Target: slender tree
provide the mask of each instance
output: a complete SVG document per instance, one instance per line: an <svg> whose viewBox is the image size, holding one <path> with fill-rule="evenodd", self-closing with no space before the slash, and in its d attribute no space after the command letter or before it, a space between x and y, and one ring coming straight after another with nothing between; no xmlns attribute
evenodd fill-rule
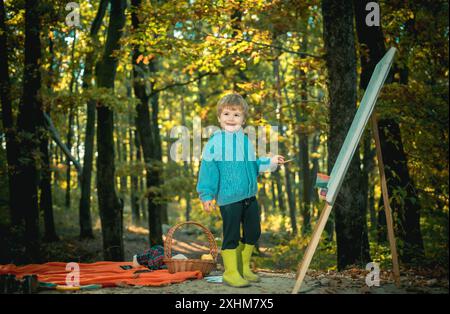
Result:
<svg viewBox="0 0 450 314"><path fill-rule="evenodd" d="M308 120L307 116L306 103L308 99L307 80L307 76L304 70L299 70L299 75L301 82L301 95L300 97L302 101L300 104L296 104L296 118L300 125L298 126L299 148L300 177L303 197L301 210L303 218L302 234L306 234L310 230L311 208L311 184L309 160L309 135L304 125ZM302 39L302 48L307 50L308 44L308 40L305 34Z"/></svg>
<svg viewBox="0 0 450 314"><path fill-rule="evenodd" d="M140 100L136 107L136 117L135 121L140 143L142 147L143 155L146 167L146 179L147 189L151 190L153 186L158 186L159 180L158 173L153 166L154 158L156 154L154 150L159 146L155 141L155 136L152 132L156 129L151 127L155 120L150 118L149 107L150 98L145 89L144 76L143 78L144 68L143 64L137 62L139 55L139 46L135 45L133 52L133 87L135 96ZM149 240L151 245L162 244L162 231L161 210L155 199L156 194L148 192L148 210ZM138 11L141 5L141 0L132 0L132 10L131 14L133 31L136 32L140 29L140 24Z"/></svg>
<svg viewBox="0 0 450 314"><path fill-rule="evenodd" d="M5 21L6 17L5 5L3 0L0 0L0 99L2 107L2 121L6 136L6 146L8 169L9 195L9 201L11 221L12 225L16 225L19 224L21 218L18 206L18 201L20 193L20 188L16 182L17 178L18 144L16 138L16 129L13 118L12 110L11 85L9 71L9 67L7 38L8 32Z"/></svg>
<svg viewBox="0 0 450 314"><path fill-rule="evenodd" d="M189 190L185 193L186 205L186 212L185 217L186 215L186 221L190 221L190 214L192 209L191 202L191 193ZM184 97L180 97L181 109L181 119L182 125L186 126L186 119L185 104ZM186 159L184 162L183 160L184 175L190 177L191 175L189 164L189 163Z"/></svg>
<svg viewBox="0 0 450 314"><path fill-rule="evenodd" d="M286 191L288 202L289 214L291 225L293 235L297 235L298 231L296 220L296 212L295 201L292 184L291 173L289 167L289 163L284 166L284 177L286 185ZM280 117L279 122L280 136L284 136L282 117L283 117L281 108L282 104L281 84L280 73L280 61L279 56L273 62L273 69L275 78L276 86L276 99L275 103L279 111ZM283 141L280 146L282 154L287 154L287 149L286 145ZM274 41L277 42L276 36Z"/></svg>
<svg viewBox="0 0 450 314"><path fill-rule="evenodd" d="M107 105L99 102L97 106L97 147L98 151L97 164L97 184L99 207L102 228L103 240L103 250L105 260L119 261L124 259L123 233L123 204L120 203L116 193L115 184L114 148L113 131L114 127L113 112ZM97 86L113 90L117 67L118 59L113 53L120 48L120 41L125 23L125 13L126 1L122 0L111 0L111 4L109 24L103 56L96 66L96 80Z"/></svg>
<svg viewBox="0 0 450 314"><path fill-rule="evenodd" d="M69 91L72 96L74 92L74 87L76 79L75 68L75 50L77 37L76 36L76 27L72 30L73 32L73 38L71 50L71 79L69 85ZM74 135L73 125L74 123L74 117L75 111L74 104L71 103L69 106L67 138L66 145L70 153L72 149L72 143ZM65 206L68 210L70 208L71 200L71 162L68 157L66 160L66 187L65 202Z"/></svg>
<svg viewBox="0 0 450 314"><path fill-rule="evenodd" d="M391 205L397 217L397 231L403 244L400 251L400 256L403 262L410 262L423 259L424 255L424 249L422 237L420 229L420 205L415 186L409 173L406 155L404 151L400 128L396 120L392 118L384 118L378 122L383 159L385 165L387 182L389 193L391 197ZM366 89L373 71L378 61L382 58L386 51L383 33L381 26L368 26L365 21L367 12L366 7L367 3L374 1L354 1L355 6L356 26L359 42L366 49L361 49L361 70L360 89ZM392 197L396 191L404 191L405 195L400 202L398 198ZM364 179L364 194L367 199L368 188L367 187L368 177ZM405 83L403 74L403 83ZM365 164L366 167L370 166Z"/></svg>
<svg viewBox="0 0 450 314"><path fill-rule="evenodd" d="M328 89L330 100L330 111L329 115L330 129L328 141L329 163L329 173L341 148L356 111L356 57L354 37L353 8L351 1L339 0L322 0L322 11L324 23L324 38L326 54L326 63L328 71ZM359 158L356 154L350 165L335 204L335 223L337 242L338 269L344 269L347 265L356 264L366 264L370 259L367 232L367 225L365 217L365 208L361 208L361 201L357 196L360 180Z"/></svg>
<svg viewBox="0 0 450 314"><path fill-rule="evenodd" d="M23 95L20 103L17 124L20 149L18 154L17 179L16 184L20 187L21 193L18 203L18 209L20 212L20 217L25 221L25 229L26 255L29 261L38 261L40 258L40 248L39 222L38 201L37 184L38 180L37 173L37 162L36 157L39 151L39 141L37 130L38 120L43 119L42 114L42 106L39 95L39 91L41 87L41 80L40 67L41 61L40 22L40 10L41 2L36 0L27 0L25 3L25 58L23 84Z"/></svg>
<svg viewBox="0 0 450 314"><path fill-rule="evenodd" d="M153 187L150 193L152 196L152 203L151 201L149 211L159 212L161 225L164 224L168 224L167 202L165 202L158 188L165 182L162 174L163 170L162 155L162 144L158 118L159 120L160 98L160 92L155 90L153 81L150 85L151 120L150 126L153 137L154 149L152 150L153 154L152 158L153 160L153 164L150 168L150 174L152 178L151 185ZM159 60L156 58L149 62L149 71L155 75L159 70ZM159 228L156 225L152 228ZM162 228L161 230L161 236L162 234Z"/></svg>
<svg viewBox="0 0 450 314"><path fill-rule="evenodd" d="M134 171L131 175L131 187L130 191L131 195L130 194L132 216L132 220L133 224L140 224L140 204L138 195L139 189L139 182L138 176ZM130 162L140 162L140 147L138 139L138 135L136 131L131 130L131 127L129 131L130 135L129 137L130 139ZM130 125L134 124L130 120Z"/></svg>
<svg viewBox="0 0 450 314"><path fill-rule="evenodd" d="M87 113L84 148L83 167L83 172L81 178L81 194L79 208L80 238L93 238L90 204L91 188L91 182L93 163L94 142L95 134L96 101L90 98L87 103ZM90 31L90 40L93 45L97 45L97 34L99 30L108 5L109 1L105 0L101 0L95 17L92 23ZM86 56L85 67L83 77L83 82L82 86L85 91L92 87L93 70L95 59L95 48L92 48Z"/></svg>
<svg viewBox="0 0 450 314"><path fill-rule="evenodd" d="M48 126L44 123L44 119L40 119L40 128L42 131L40 135L40 150L42 157L42 163L39 187L40 191L39 206L40 210L44 212L44 221L45 229L44 240L50 242L60 240L57 235L54 221L53 202L53 198L51 184L52 173L50 167L50 160L49 137ZM47 89L52 91L53 85L52 87L54 72L53 68L54 64L54 43L51 35L49 36L48 43L50 58L48 70ZM50 108L43 108L46 114L50 116Z"/></svg>

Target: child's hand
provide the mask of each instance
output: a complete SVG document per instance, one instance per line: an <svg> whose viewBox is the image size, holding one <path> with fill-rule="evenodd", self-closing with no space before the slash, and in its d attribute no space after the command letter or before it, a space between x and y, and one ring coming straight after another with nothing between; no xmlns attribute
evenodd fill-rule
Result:
<svg viewBox="0 0 450 314"><path fill-rule="evenodd" d="M206 212L209 213L213 210L214 206L213 201L212 200L208 201L202 202L203 207Z"/></svg>
<svg viewBox="0 0 450 314"><path fill-rule="evenodd" d="M271 163L274 164L281 165L285 163L285 159L284 156L280 155L276 155L271 158Z"/></svg>

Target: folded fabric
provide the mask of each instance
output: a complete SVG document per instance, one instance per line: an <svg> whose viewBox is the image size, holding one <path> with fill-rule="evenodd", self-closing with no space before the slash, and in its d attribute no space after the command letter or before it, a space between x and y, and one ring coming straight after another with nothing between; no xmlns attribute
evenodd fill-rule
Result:
<svg viewBox="0 0 450 314"><path fill-rule="evenodd" d="M155 245L145 251L141 254L137 254L136 256L136 260L138 264L146 267L152 270L155 270L164 268L164 262L163 264L164 254L164 248L160 245Z"/></svg>
<svg viewBox="0 0 450 314"><path fill-rule="evenodd" d="M179 283L189 279L203 279L201 271L193 271L179 272L171 274L165 269L150 271L145 266L133 267L127 270L120 266L132 266L132 263L103 261L94 263L78 263L79 269L79 286L94 285L102 285L102 287L111 287L127 285L148 286L162 286L174 283ZM50 283L58 285L66 285L67 278L73 278L74 270L70 268L66 269L67 263L57 262L51 262L43 264L33 264L19 267L13 264L0 265L0 274L15 274L17 278L21 278L25 275L34 274L38 276L39 282Z"/></svg>

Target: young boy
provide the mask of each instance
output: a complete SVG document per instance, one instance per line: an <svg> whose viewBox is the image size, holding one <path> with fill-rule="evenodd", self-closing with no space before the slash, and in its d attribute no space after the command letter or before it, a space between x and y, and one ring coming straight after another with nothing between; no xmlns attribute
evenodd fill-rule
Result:
<svg viewBox="0 0 450 314"><path fill-rule="evenodd" d="M260 221L260 210L255 196L257 192L257 177L259 173L264 171L270 167L274 168L285 161L283 156L277 155L271 158L263 157L256 159L254 147L243 131L242 127L248 114L248 106L245 100L238 94L233 93L225 96L218 102L218 120L222 129L215 132L208 141L204 150L198 179L197 188L204 210L209 213L213 208L214 198L219 206L223 222L223 242L221 252L225 269L223 276L223 282L235 287L243 287L248 286L250 282L259 282L259 277L250 270L250 260L254 246L261 234ZM242 238L240 234L241 223L243 231Z"/></svg>

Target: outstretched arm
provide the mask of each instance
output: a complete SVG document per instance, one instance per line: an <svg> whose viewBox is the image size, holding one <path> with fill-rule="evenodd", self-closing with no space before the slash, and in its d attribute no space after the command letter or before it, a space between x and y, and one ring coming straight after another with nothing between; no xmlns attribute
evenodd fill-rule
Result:
<svg viewBox="0 0 450 314"><path fill-rule="evenodd" d="M272 157L261 157L257 159L257 164L259 172L259 173L267 171L269 169L273 172L277 167L279 165L285 164L285 160L284 156L280 155L276 155Z"/></svg>

